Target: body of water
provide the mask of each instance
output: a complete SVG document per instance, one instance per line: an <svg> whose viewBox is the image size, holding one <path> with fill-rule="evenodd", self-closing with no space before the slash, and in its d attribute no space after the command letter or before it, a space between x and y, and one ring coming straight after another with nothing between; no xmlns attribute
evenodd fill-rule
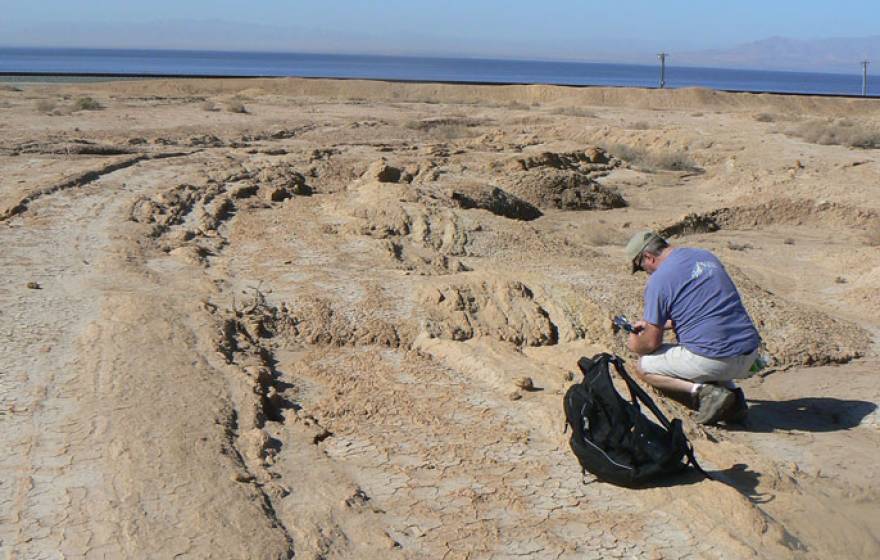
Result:
<svg viewBox="0 0 880 560"><path fill-rule="evenodd" d="M175 75L211 76L286 76L456 82L502 83L533 83L606 86L653 87L658 85L659 65L620 64L357 55L155 50L99 49L0 48L0 73ZM666 88L701 87L721 90L852 95L861 95L862 75L856 71L851 74L809 73L666 66ZM880 77L869 76L868 92L872 95L880 94Z"/></svg>

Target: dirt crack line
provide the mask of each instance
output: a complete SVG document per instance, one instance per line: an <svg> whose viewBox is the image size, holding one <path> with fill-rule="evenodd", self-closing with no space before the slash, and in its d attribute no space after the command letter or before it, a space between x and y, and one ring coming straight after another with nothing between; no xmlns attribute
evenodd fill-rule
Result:
<svg viewBox="0 0 880 560"><path fill-rule="evenodd" d="M113 172L133 166L142 161L156 159L162 159L192 155L198 151L191 152L174 152L154 154L142 154L109 163L97 169L90 170L67 178L60 182L37 190L20 199L18 203L0 214L0 223L26 211L31 203L43 197L62 191L87 185Z"/></svg>

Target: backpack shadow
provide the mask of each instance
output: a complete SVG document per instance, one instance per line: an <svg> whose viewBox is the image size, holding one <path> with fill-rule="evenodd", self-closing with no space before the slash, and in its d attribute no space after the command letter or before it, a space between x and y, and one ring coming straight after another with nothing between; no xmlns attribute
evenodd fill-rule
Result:
<svg viewBox="0 0 880 560"><path fill-rule="evenodd" d="M748 464L738 463L725 470L707 470L708 474L716 481L727 485L736 490L754 504L768 503L774 499L773 495L759 493L757 489L761 475L760 473L749 469ZM654 480L633 489L664 488L697 484L707 480L704 476L695 469L689 468L679 473L671 474Z"/></svg>

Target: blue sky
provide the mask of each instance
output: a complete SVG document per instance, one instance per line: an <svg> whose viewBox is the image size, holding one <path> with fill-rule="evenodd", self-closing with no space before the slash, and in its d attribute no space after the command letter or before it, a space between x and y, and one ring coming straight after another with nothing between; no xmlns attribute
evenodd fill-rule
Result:
<svg viewBox="0 0 880 560"><path fill-rule="evenodd" d="M512 0L500 1L344 0L310 1L152 0L145 2L66 0L33 0L28 2L1 0L3 20L0 24L0 42L8 47L18 42L32 45L64 46L65 40L79 47L89 36L96 46L160 46L164 25L173 20L183 20L194 29L185 45L169 31L167 47L207 48L217 48L226 39L234 50L250 43L259 48L261 31L266 34L268 28L296 30L288 35L291 49L319 50L337 52L361 49L399 54L415 49L419 53L522 56L529 51L540 57L580 58L610 52L723 48L773 36L802 39L880 35L880 0L831 2L825 1L752 0L724 1L639 0L635 1ZM247 24L239 37L230 36L221 23ZM142 42L152 26L158 31L151 44L124 44ZM140 32L124 31L133 24ZM280 40L265 45L277 49Z"/></svg>

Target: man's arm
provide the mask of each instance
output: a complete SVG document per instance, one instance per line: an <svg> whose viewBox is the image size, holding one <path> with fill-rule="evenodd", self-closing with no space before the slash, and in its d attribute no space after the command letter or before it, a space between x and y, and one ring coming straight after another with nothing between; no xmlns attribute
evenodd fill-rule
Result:
<svg viewBox="0 0 880 560"><path fill-rule="evenodd" d="M629 334L627 342L627 347L632 351L640 355L650 354L659 348L662 343L663 337L663 328L648 322L641 320L633 324L635 332Z"/></svg>

